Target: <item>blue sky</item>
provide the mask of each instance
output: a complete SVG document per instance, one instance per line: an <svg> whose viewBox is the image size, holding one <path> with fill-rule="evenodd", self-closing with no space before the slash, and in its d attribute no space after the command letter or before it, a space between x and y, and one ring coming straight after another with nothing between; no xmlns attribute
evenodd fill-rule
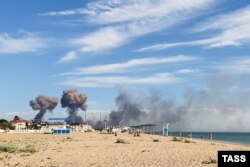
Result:
<svg viewBox="0 0 250 167"><path fill-rule="evenodd" d="M250 59L249 55L250 25L250 0L233 1L225 0L220 1L210 0L178 0L174 1L166 0L130 0L126 1L118 0L91 1L75 0L35 0L2 0L0 6L0 19L1 23L0 30L0 90L2 94L0 98L0 117L10 119L16 114L26 118L33 118L36 113L28 104L30 100L41 94L61 97L63 90L73 88L87 94L89 98L89 112L108 111L115 108L114 99L117 95L117 90L123 88L146 93L151 89L161 90L164 96L175 98L179 104L184 101L183 96L187 90L192 89L197 91L210 89L222 84L227 85L220 76L225 76L233 80L229 90L244 92L248 98L249 87ZM58 116L65 115L65 111L58 105L54 115Z"/></svg>

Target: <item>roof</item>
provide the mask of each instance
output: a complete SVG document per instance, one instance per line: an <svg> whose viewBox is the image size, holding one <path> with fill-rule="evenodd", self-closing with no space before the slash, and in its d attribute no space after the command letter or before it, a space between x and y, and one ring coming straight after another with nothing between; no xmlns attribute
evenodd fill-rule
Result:
<svg viewBox="0 0 250 167"><path fill-rule="evenodd" d="M26 120L17 116L15 116L13 120L10 121L10 123L16 123L23 122L27 123L30 122Z"/></svg>
<svg viewBox="0 0 250 167"><path fill-rule="evenodd" d="M130 126L128 127L135 128L140 128L145 127L149 127L158 126L154 124L142 124L140 125L136 125Z"/></svg>
<svg viewBox="0 0 250 167"><path fill-rule="evenodd" d="M149 127L156 126L158 125L152 124L142 124L139 126L143 127L147 127L148 126Z"/></svg>
<svg viewBox="0 0 250 167"><path fill-rule="evenodd" d="M50 118L47 120L54 121L61 121L59 120L64 121L67 119L65 118Z"/></svg>

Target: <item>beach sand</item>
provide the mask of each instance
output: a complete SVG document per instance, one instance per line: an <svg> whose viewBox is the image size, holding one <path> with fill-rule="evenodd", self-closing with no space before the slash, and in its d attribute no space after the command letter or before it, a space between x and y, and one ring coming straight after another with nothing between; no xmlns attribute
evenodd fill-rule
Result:
<svg viewBox="0 0 250 167"><path fill-rule="evenodd" d="M203 166L216 167L218 163L210 163L210 159L214 159L217 160L217 150L250 150L250 146L223 143L211 141L193 140L189 143L184 141L171 141L174 137L167 137L143 134L139 137L127 134L119 134L115 136L111 134L100 134L96 132L92 133L74 133L70 135L35 134L20 134L0 133L0 145L14 143L20 148L22 148L29 144L34 145L38 151L33 153L18 151L15 153L0 152L0 166L44 167L109 167L145 167L149 166L158 167L183 167L187 166L198 167ZM125 140L125 144L116 142L118 138ZM155 143L154 139L158 139L159 141ZM203 164L207 161L210 164Z"/></svg>

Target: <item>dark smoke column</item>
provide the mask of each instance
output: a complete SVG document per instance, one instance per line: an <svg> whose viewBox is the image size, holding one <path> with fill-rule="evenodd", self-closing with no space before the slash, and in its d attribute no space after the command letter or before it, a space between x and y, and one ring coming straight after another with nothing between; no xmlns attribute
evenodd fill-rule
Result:
<svg viewBox="0 0 250 167"><path fill-rule="evenodd" d="M34 120L38 121L42 121L43 117L47 110L51 111L51 113L56 106L57 106L58 102L58 98L56 97L49 97L41 95L37 97L36 98L35 100L31 100L30 102L30 106L31 106L33 110L39 110L39 113L35 116Z"/></svg>
<svg viewBox="0 0 250 167"><path fill-rule="evenodd" d="M61 100L61 105L64 109L66 107L68 108L69 116L66 120L66 121L68 124L75 123L79 123L83 122L83 121L82 117L77 115L78 110L79 108L86 112L87 107L86 103L87 101L87 97L85 94L79 93L78 94L77 90L66 90L62 92L64 93L63 94Z"/></svg>

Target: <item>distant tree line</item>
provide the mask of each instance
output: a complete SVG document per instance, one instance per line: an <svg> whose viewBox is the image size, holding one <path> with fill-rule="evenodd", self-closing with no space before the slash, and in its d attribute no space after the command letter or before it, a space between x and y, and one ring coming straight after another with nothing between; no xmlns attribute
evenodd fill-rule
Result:
<svg viewBox="0 0 250 167"><path fill-rule="evenodd" d="M0 119L0 129L5 129L3 130L10 129L12 130L16 128L10 124L12 123L9 123L7 120L3 119Z"/></svg>

